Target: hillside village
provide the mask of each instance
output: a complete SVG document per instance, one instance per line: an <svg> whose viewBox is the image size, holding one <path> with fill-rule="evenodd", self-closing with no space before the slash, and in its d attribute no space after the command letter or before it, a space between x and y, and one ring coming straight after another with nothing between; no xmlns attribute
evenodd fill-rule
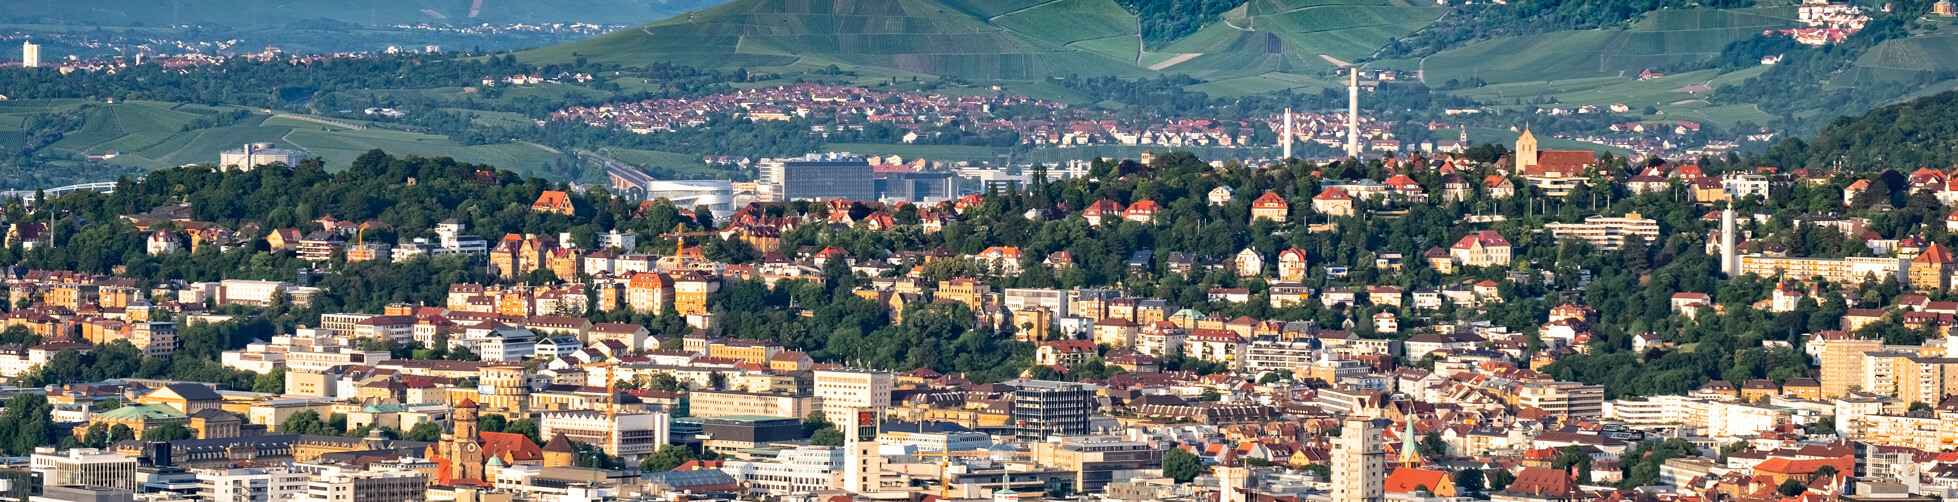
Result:
<svg viewBox="0 0 1958 502"><path fill-rule="evenodd" d="M20 218L7 225L8 250L29 264L70 263L83 239L113 238L130 249L120 270L9 268L0 375L9 379L8 452L33 458L25 472L82 485L61 490L125 490L144 500L226 499L211 487L236 481L318 501L343 485L362 500L755 500L812 495L828 499L1395 500L1825 500L1953 491L1951 356L1958 172L1867 173L1652 162L1541 148L1528 130L1495 161L1405 152L1378 160L1218 167L1182 153L1093 165L1087 176L924 203L829 199L747 204L723 217L422 159L391 160L373 153L339 175L273 165L247 171L192 167L159 172L110 194L78 193L50 200L56 212L126 208L118 219ZM276 175L395 191L460 190L510 201L500 213L427 222L353 208L340 215L213 211L211 194L167 195L192 178L214 185ZM176 280L147 270L231 261L294 264L304 273L293 279ZM338 280L340 276L441 266L465 281L397 284ZM173 368L113 374L119 362L181 361L191 353L210 354L212 384Z"/></svg>

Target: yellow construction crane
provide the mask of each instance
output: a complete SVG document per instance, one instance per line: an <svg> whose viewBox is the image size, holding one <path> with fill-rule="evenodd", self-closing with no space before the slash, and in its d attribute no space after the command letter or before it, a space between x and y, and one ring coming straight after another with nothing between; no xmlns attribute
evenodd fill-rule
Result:
<svg viewBox="0 0 1958 502"><path fill-rule="evenodd" d="M965 451L951 451L924 453L923 452L912 454L921 457L940 457L941 488L939 496L940 500L950 500L950 494L951 476L949 470L949 462L952 457L991 457L994 452L987 450L967 450Z"/></svg>
<svg viewBox="0 0 1958 502"><path fill-rule="evenodd" d="M605 409L608 421L614 420L618 411L616 381L614 374L615 369L618 363L614 360L601 362L584 364L583 368L603 368L605 373L606 389L607 395Z"/></svg>
<svg viewBox="0 0 1958 502"><path fill-rule="evenodd" d="M719 232L706 230L689 232L685 232L685 223L677 224L675 229L671 232L660 235L663 238L672 238L679 239L679 245L677 249L682 250L685 248L684 239L691 236L710 236L719 235Z"/></svg>

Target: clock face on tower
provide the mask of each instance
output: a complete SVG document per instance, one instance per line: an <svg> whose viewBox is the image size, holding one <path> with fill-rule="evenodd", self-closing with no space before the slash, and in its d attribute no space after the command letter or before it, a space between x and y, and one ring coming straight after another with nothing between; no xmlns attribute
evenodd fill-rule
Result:
<svg viewBox="0 0 1958 502"><path fill-rule="evenodd" d="M465 450L470 452L474 452L478 449L477 445L473 444L465 444Z"/></svg>

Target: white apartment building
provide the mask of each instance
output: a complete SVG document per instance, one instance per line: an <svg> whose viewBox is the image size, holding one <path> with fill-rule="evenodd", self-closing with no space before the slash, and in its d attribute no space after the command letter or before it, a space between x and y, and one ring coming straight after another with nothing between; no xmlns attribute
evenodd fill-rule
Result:
<svg viewBox="0 0 1958 502"><path fill-rule="evenodd" d="M1631 426L1650 426L1669 425L1692 429L1702 436L1721 439L1755 435L1789 422L1790 414L1785 410L1774 407L1672 395L1650 396L1643 401L1622 399L1605 402L1606 419L1622 421Z"/></svg>
<svg viewBox="0 0 1958 502"><path fill-rule="evenodd" d="M782 451L774 461L728 460L722 470L747 485L754 494L786 495L798 492L816 492L834 488L833 482L840 483L840 474L845 460L845 451L840 448L817 446L806 446Z"/></svg>
<svg viewBox="0 0 1958 502"><path fill-rule="evenodd" d="M198 469L191 471L197 477L198 499L216 502L284 502L305 498L311 476L302 472L293 472L284 468L238 468L234 469Z"/></svg>
<svg viewBox="0 0 1958 502"><path fill-rule="evenodd" d="M539 423L541 436L549 439L563 433L570 440L598 446L609 454L636 460L651 454L661 445L667 444L670 438L670 416L664 412L642 413L621 413L609 418L604 411L591 410L543 412Z"/></svg>
<svg viewBox="0 0 1958 502"><path fill-rule="evenodd" d="M693 417L711 417L749 415L757 415L787 418L803 418L816 409L817 400L811 396L801 396L790 393L771 393L699 390L689 393L689 411Z"/></svg>
<svg viewBox="0 0 1958 502"><path fill-rule="evenodd" d="M1599 216L1587 218L1583 223L1546 223L1543 228L1559 240L1570 238L1584 241L1595 247L1605 250L1616 250L1622 248L1629 239L1638 238L1647 243L1655 242L1659 238L1660 230L1655 220L1643 218L1637 213L1629 213L1623 217L1609 217Z"/></svg>
<svg viewBox="0 0 1958 502"><path fill-rule="evenodd" d="M1900 258L1850 257L1837 259L1784 257L1758 254L1739 255L1739 275L1754 274L1765 278L1778 276L1801 280L1818 276L1835 283L1859 283L1866 278L1873 278L1880 282L1887 276L1895 277L1900 284L1908 285L1908 261Z"/></svg>
<svg viewBox="0 0 1958 502"><path fill-rule="evenodd" d="M1251 342L1246 348L1243 358L1243 371L1253 373L1269 371L1291 370L1301 373L1305 373L1300 369L1312 364L1315 355L1311 339L1301 338L1290 341L1270 340L1259 340Z"/></svg>
<svg viewBox="0 0 1958 502"><path fill-rule="evenodd" d="M822 402L821 406L826 416L834 417L844 416L859 408L885 409L890 407L894 375L888 372L865 370L840 369L836 370L821 370L814 372L814 394Z"/></svg>
<svg viewBox="0 0 1958 502"><path fill-rule="evenodd" d="M244 349L226 351L221 356L221 361L224 366L235 369L266 373L281 366L305 371L320 372L336 366L351 365L370 365L391 359L388 351L361 351L352 346L349 339L333 337L329 329L301 329L293 335L274 336L270 342L258 342L250 344Z"/></svg>
<svg viewBox="0 0 1958 502"><path fill-rule="evenodd" d="M434 254L451 253L464 253L476 256L487 255L488 241L478 236L463 234L467 226L453 219L448 219L436 225L436 232L439 238L440 250L430 250Z"/></svg>
<svg viewBox="0 0 1958 502"><path fill-rule="evenodd" d="M103 487L124 490L134 490L137 485L137 459L109 451L89 448L73 448L62 452L50 447L38 447L30 458L31 469L42 476L46 485L79 485L89 487Z"/></svg>
<svg viewBox="0 0 1958 502"><path fill-rule="evenodd" d="M292 285L276 281L238 280L223 280L221 290L220 303L229 305L234 304L261 306L269 304L277 293L283 292Z"/></svg>
<svg viewBox="0 0 1958 502"><path fill-rule="evenodd" d="M920 422L888 422L880 425L877 440L882 445L905 447L911 452L920 453L935 453L983 450L993 445L990 436L951 422L931 421Z"/></svg>
<svg viewBox="0 0 1958 502"><path fill-rule="evenodd" d="M1763 175L1739 173L1728 173L1722 177L1721 182L1724 191L1736 200L1742 199L1751 196L1757 196L1764 199L1768 197L1770 186L1769 178Z"/></svg>
<svg viewBox="0 0 1958 502"><path fill-rule="evenodd" d="M1055 317L1069 317L1069 292L1065 290L1053 289L1015 289L1003 289L1003 304L1009 311L1020 312L1033 307L1044 307Z"/></svg>
<svg viewBox="0 0 1958 502"><path fill-rule="evenodd" d="M427 475L417 471L401 469L380 471L361 471L336 468L328 468L314 474L307 486L304 502L419 502L427 500Z"/></svg>
<svg viewBox="0 0 1958 502"><path fill-rule="evenodd" d="M536 335L527 329L511 327L502 327L487 333L475 341L475 351L482 361L505 362L517 362L534 356L536 348Z"/></svg>

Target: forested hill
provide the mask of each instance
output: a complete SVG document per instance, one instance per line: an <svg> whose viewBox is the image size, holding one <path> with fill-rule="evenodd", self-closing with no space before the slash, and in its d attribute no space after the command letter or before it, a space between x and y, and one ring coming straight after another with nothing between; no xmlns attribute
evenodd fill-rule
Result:
<svg viewBox="0 0 1958 502"><path fill-rule="evenodd" d="M1805 141L1795 138L1785 140L1765 153L1761 165L1820 168L1839 165L1860 170L1895 169L1906 172L1922 167L1945 169L1958 165L1958 91L1950 91L1872 110L1858 117L1844 117L1824 127L1814 139Z"/></svg>
<svg viewBox="0 0 1958 502"><path fill-rule="evenodd" d="M1196 32L1207 24L1218 20L1218 15L1244 4L1245 0L1119 0L1120 4L1138 17L1140 34L1144 40L1153 46L1159 46Z"/></svg>

